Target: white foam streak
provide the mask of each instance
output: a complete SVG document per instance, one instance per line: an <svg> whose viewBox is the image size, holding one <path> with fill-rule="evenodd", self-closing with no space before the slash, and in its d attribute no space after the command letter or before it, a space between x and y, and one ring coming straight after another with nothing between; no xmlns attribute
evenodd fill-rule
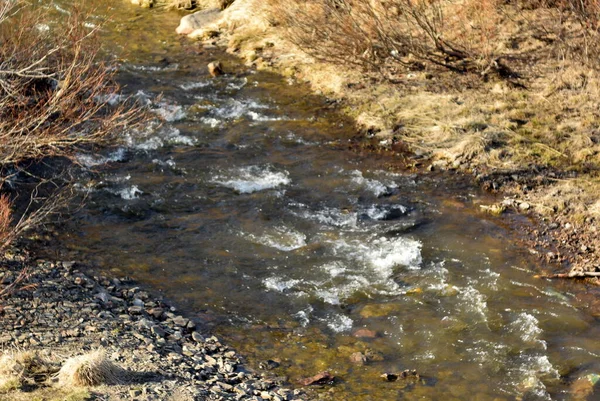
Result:
<svg viewBox="0 0 600 401"><path fill-rule="evenodd" d="M165 103L159 103L159 108L151 110L165 121L172 122L184 119L187 116L181 105L176 105Z"/></svg>
<svg viewBox="0 0 600 401"><path fill-rule="evenodd" d="M89 155L81 154L76 156L77 161L84 166L89 168L105 164L111 162L115 162L124 160L126 152L124 148L120 148L106 156L93 155Z"/></svg>
<svg viewBox="0 0 600 401"><path fill-rule="evenodd" d="M373 193L377 197L379 197L390 194L392 189L398 186L394 183L390 183L387 185L377 180L366 178L364 177L362 172L358 170L351 171L352 182L361 187Z"/></svg>
<svg viewBox="0 0 600 401"><path fill-rule="evenodd" d="M228 174L230 176L218 176L214 178L213 182L217 183L226 187L231 188L241 193L251 193L290 184L290 180L288 171L277 172L268 167L265 168L257 166L250 166L239 169Z"/></svg>
<svg viewBox="0 0 600 401"><path fill-rule="evenodd" d="M124 188L116 192L122 199L127 200L131 200L139 198L139 194L140 195L144 193L135 185L132 186L127 188Z"/></svg>
<svg viewBox="0 0 600 401"><path fill-rule="evenodd" d="M333 331L338 333L341 332L345 332L351 330L354 323L352 319L347 316L343 315L334 315L327 320L327 326Z"/></svg>
<svg viewBox="0 0 600 401"><path fill-rule="evenodd" d="M285 251L291 251L306 246L306 235L286 227L277 227L268 232L267 232L260 236L250 234L246 236L250 241L280 250Z"/></svg>

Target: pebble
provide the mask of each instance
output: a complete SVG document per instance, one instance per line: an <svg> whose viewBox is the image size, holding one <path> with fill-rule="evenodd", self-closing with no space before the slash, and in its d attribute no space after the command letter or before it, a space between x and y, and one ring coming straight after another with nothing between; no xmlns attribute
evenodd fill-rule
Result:
<svg viewBox="0 0 600 401"><path fill-rule="evenodd" d="M191 336L193 340L199 343L203 343L204 341L204 337L197 332L195 331L193 332L192 332Z"/></svg>

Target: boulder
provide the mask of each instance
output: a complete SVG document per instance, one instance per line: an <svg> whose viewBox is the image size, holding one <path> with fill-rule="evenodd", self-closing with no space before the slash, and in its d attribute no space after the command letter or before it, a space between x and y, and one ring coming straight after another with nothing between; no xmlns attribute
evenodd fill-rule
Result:
<svg viewBox="0 0 600 401"><path fill-rule="evenodd" d="M186 35L211 23L216 21L221 15L221 11L217 8L210 8L183 17L180 22L180 25L177 27L176 32L181 35Z"/></svg>

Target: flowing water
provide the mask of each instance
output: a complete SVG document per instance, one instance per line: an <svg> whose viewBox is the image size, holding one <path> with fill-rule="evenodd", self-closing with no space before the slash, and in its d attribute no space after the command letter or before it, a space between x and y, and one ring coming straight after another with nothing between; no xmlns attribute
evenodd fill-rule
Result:
<svg viewBox="0 0 600 401"><path fill-rule="evenodd" d="M175 12L143 11L116 0L114 21L104 33L107 51L124 59L118 76L127 92L146 102L161 123L151 123L141 131L126 135L123 146L96 157L81 157L80 161L101 177L80 190L88 196L87 206L78 212L62 242L67 254L118 274L126 274L170 297L245 354L251 367L271 358L282 364L272 372L287 376L291 382L327 369L338 378L336 384L317 391L333 400L565 400L574 399L568 382L588 374L600 373L600 324L577 306L571 285L532 278L537 267L526 251L511 244L511 232L477 212L477 203L493 201L458 178L414 174L390 167L394 159L348 151L348 140L354 134L352 124L301 85L272 74L252 71L219 52L177 39L173 33L179 17ZM228 75L212 79L204 66L215 57L225 60ZM423 378L385 382L379 375L398 372L415 368ZM349 356L359 351L368 356L365 366L352 363Z"/></svg>

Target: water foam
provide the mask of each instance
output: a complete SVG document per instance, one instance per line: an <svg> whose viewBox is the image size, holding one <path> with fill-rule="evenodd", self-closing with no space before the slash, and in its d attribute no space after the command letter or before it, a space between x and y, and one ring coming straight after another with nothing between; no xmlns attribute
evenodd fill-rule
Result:
<svg viewBox="0 0 600 401"><path fill-rule="evenodd" d="M208 81L203 81L201 82L192 82L179 85L179 86L182 90L187 91L195 89L204 88L212 85L212 82Z"/></svg>
<svg viewBox="0 0 600 401"><path fill-rule="evenodd" d="M251 100L242 100L230 99L225 105L213 109L212 112L215 116L224 119L236 119L240 118L248 113L257 109L266 109L270 107Z"/></svg>
<svg viewBox="0 0 600 401"><path fill-rule="evenodd" d="M372 266L379 275L383 277L390 277L393 273L392 269L396 266L401 265L411 269L419 269L422 262L421 251L421 243L415 240L401 237L388 239L383 237L367 242L360 240L340 240L333 242L333 249L335 254L361 261Z"/></svg>
<svg viewBox="0 0 600 401"><path fill-rule="evenodd" d="M219 127L222 123L221 121L215 118L211 117L203 117L199 120L204 124L208 125L212 128L216 128Z"/></svg>
<svg viewBox="0 0 600 401"><path fill-rule="evenodd" d="M110 162L114 162L123 161L126 155L126 150L123 148L118 148L118 149L110 153L106 156L94 155L88 155L82 154L76 155L76 160L82 165L89 168L105 164Z"/></svg>
<svg viewBox="0 0 600 401"><path fill-rule="evenodd" d="M253 234L245 235L250 241L280 250L285 251L291 251L306 246L306 235L297 231L282 226L280 227L276 227L260 236L257 236Z"/></svg>
<svg viewBox="0 0 600 401"><path fill-rule="evenodd" d="M239 90L243 88L243 87L247 85L248 81L246 77L242 77L244 78L233 80L227 84L227 89L230 90Z"/></svg>
<svg viewBox="0 0 600 401"><path fill-rule="evenodd" d="M480 292L472 286L464 287L463 288L457 287L459 291L460 296L464 302L463 305L465 310L478 315L485 321L487 321L487 304L485 296Z"/></svg>
<svg viewBox="0 0 600 401"><path fill-rule="evenodd" d="M341 314L337 314L327 319L327 326L333 331L337 333L349 331L352 329L354 321L349 317Z"/></svg>
<svg viewBox="0 0 600 401"><path fill-rule="evenodd" d="M216 183L235 190L240 193L251 193L267 189L275 188L283 185L287 185L291 183L288 171L279 172L273 171L271 167L249 166L234 171L230 173L226 177L222 176L216 176L212 181Z"/></svg>
<svg viewBox="0 0 600 401"><path fill-rule="evenodd" d="M367 190L373 193L377 197L379 197L391 194L392 190L398 186L394 183L388 183L387 185L380 181L373 179L365 178L360 170L355 170L350 173L351 175L351 181L358 186Z"/></svg>
<svg viewBox="0 0 600 401"><path fill-rule="evenodd" d="M131 70L142 71L158 72L165 71L175 71L179 69L179 65L177 64L170 64L163 66L155 66L141 65L129 64L125 66Z"/></svg>
<svg viewBox="0 0 600 401"><path fill-rule="evenodd" d="M301 280L294 279L286 280L280 277L270 277L263 280L263 283L267 289L279 292L283 292L287 290L291 289L298 284L301 283Z"/></svg>
<svg viewBox="0 0 600 401"><path fill-rule="evenodd" d="M131 200L138 199L140 195L144 193L135 185L133 185L133 186L121 189L122 190L115 191L115 194L119 195L122 199L127 200Z"/></svg>
<svg viewBox="0 0 600 401"><path fill-rule="evenodd" d="M169 104L170 103L161 102L156 109L150 110L155 113L165 121L168 122L172 122L184 119L187 116L181 105Z"/></svg>
<svg viewBox="0 0 600 401"><path fill-rule="evenodd" d="M406 214L408 209L404 206L400 205L373 205L368 208L363 210L363 213L371 219L374 220L389 220L394 219Z"/></svg>
<svg viewBox="0 0 600 401"><path fill-rule="evenodd" d="M358 213L332 208L325 208L317 211L303 210L296 212L292 212L296 215L305 219L314 220L326 226L343 227L349 227L353 228L357 227L358 219ZM290 206L294 206L292 203Z"/></svg>
<svg viewBox="0 0 600 401"><path fill-rule="evenodd" d="M166 145L181 145L192 146L196 144L196 139L181 134L180 130L174 127L167 126L155 132L155 125L150 124L144 132L138 132L134 135L128 134L125 137L125 141L128 147L135 149L148 151L158 149Z"/></svg>

